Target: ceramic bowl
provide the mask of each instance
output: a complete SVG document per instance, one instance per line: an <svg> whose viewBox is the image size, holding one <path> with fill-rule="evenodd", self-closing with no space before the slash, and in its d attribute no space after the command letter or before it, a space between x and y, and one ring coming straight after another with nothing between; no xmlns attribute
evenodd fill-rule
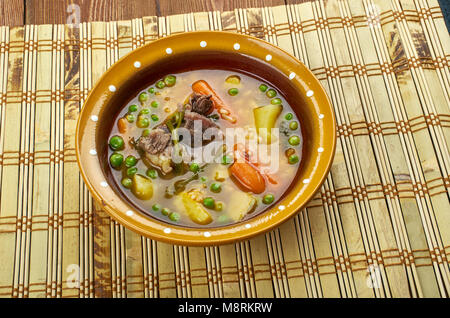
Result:
<svg viewBox="0 0 450 318"><path fill-rule="evenodd" d="M94 86L86 100L78 119L76 134L76 149L77 161L83 178L92 195L110 216L128 228L149 238L174 244L203 246L229 243L249 238L274 228L294 215L305 206L322 184L330 168L335 151L336 135L335 117L329 100L322 86L307 67L292 55L269 43L253 37L228 32L202 31L181 34L162 38L133 51L112 65ZM301 123L304 141L301 165L293 182L289 188L275 205L247 220L231 225L209 228L196 228L173 225L156 219L138 210L122 195L109 170L107 154L107 141L114 119L125 104L139 91L166 74L201 68L216 68L241 71L262 79L278 89L295 111Z"/></svg>

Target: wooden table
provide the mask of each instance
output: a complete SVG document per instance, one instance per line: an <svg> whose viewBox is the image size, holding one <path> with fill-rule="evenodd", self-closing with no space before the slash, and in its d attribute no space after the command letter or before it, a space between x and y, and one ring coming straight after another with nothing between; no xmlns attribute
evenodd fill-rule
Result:
<svg viewBox="0 0 450 318"><path fill-rule="evenodd" d="M235 8L242 8L270 6L305 2L309 0L0 0L0 25L7 25L12 26L28 24L66 23L68 17L73 11L71 4L75 4L79 6L80 10L80 22L117 20L128 19L145 16L163 16L191 12L195 12L217 10L223 11L232 10Z"/></svg>

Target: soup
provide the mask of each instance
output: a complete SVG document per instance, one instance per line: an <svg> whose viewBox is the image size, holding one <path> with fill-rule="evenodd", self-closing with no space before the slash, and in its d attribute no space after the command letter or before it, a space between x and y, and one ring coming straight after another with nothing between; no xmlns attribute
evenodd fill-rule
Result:
<svg viewBox="0 0 450 318"><path fill-rule="evenodd" d="M108 157L113 177L127 198L142 211L165 222L186 226L205 227L223 226L247 219L267 209L279 200L292 182L297 172L301 159L303 141L299 121L289 104L270 84L242 73L223 70L195 70L181 73L168 75L137 94L121 111L115 120L109 139Z"/></svg>

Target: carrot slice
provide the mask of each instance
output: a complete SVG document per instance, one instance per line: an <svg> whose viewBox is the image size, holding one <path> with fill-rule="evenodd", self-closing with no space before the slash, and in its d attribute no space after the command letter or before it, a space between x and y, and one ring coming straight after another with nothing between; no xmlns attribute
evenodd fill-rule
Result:
<svg viewBox="0 0 450 318"><path fill-rule="evenodd" d="M235 177L243 187L256 194L264 192L265 188L265 181L264 179L257 169L256 170L253 166L246 162L235 162L230 168L231 175Z"/></svg>
<svg viewBox="0 0 450 318"><path fill-rule="evenodd" d="M238 156L242 158L247 162L251 163L252 166L262 175L266 177L267 181L272 184L276 185L279 183L277 178L273 175L268 172L255 158L253 153L246 147L243 144L239 143L234 145L234 150L235 156Z"/></svg>
<svg viewBox="0 0 450 318"><path fill-rule="evenodd" d="M211 100L213 101L214 105L218 112L221 117L222 118L231 122L232 123L236 123L236 117L232 114L230 109L226 107L224 103L216 93L207 82L203 80L200 80L193 83L192 86L193 91L198 94L211 95Z"/></svg>
<svg viewBox="0 0 450 318"><path fill-rule="evenodd" d="M127 129L127 122L125 118L123 117L119 119L117 125L118 125L118 129L121 134L122 134L126 133Z"/></svg>

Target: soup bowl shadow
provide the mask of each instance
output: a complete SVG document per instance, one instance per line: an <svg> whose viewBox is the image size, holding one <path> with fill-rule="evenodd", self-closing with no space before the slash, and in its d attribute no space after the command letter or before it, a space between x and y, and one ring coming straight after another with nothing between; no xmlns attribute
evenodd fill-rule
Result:
<svg viewBox="0 0 450 318"><path fill-rule="evenodd" d="M174 244L200 246L225 244L246 239L270 230L291 218L311 200L324 181L330 169L335 152L336 138L336 125L333 109L325 91L317 79L305 65L289 53L265 41L249 36L226 32L212 31L198 31L165 37L134 50L116 62L102 75L89 94L79 115L76 131L76 156L82 177L92 196L109 215L129 229L149 238ZM196 69L221 69L238 71L260 79L273 85L293 108L301 123L302 133L304 142L301 163L293 182L278 201L266 210L244 221L220 227L198 228L169 224L148 215L127 199L113 179L108 163L108 138L115 118L127 102L142 89L169 73L177 73Z"/></svg>

